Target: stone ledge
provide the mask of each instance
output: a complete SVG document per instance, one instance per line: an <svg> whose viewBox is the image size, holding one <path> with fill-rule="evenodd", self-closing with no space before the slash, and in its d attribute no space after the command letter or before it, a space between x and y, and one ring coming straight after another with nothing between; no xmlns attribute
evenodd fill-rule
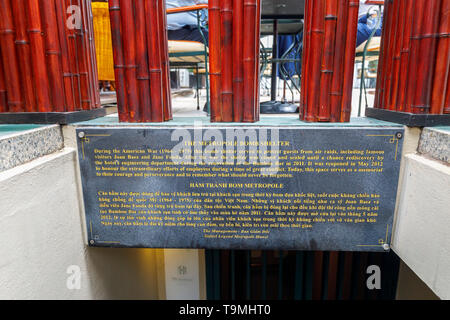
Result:
<svg viewBox="0 0 450 320"><path fill-rule="evenodd" d="M418 152L431 158L445 162L450 164L450 127L436 127L432 128L424 128L419 143Z"/></svg>
<svg viewBox="0 0 450 320"><path fill-rule="evenodd" d="M0 125L0 132L4 133L0 135L0 172L7 170L60 150L64 147L64 143L62 133L59 125L42 126L34 125Z"/></svg>

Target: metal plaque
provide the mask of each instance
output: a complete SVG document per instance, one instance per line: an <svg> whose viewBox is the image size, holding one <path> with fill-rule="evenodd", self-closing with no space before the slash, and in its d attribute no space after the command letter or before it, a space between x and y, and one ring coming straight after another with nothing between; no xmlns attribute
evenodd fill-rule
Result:
<svg viewBox="0 0 450 320"><path fill-rule="evenodd" d="M79 158L85 206L88 241L91 246L114 247L237 249L331 250L354 251L383 251L389 249L400 166L403 131L402 127L316 127L312 126L279 128L265 127L206 127L196 128L192 127L90 127L77 129Z"/></svg>

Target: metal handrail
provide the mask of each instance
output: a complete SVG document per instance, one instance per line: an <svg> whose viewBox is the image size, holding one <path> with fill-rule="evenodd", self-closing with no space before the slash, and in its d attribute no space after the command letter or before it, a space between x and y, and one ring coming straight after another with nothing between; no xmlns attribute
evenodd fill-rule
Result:
<svg viewBox="0 0 450 320"><path fill-rule="evenodd" d="M197 11L205 9L208 9L208 4L200 4L198 5L188 6L172 8L167 9L167 14L171 14L184 12Z"/></svg>

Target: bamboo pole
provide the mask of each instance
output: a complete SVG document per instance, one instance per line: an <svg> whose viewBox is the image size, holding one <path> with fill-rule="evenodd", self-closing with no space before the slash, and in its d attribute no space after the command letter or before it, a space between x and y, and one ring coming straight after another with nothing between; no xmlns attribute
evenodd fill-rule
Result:
<svg viewBox="0 0 450 320"><path fill-rule="evenodd" d="M383 23L381 39L380 48L380 55L378 63L377 74L376 90L375 92L374 107L382 109L383 107L384 83L384 77L385 75L384 68L386 57L386 49L389 43L388 35L388 29L389 17L390 13L389 6L390 2L388 1L384 4L383 11Z"/></svg>
<svg viewBox="0 0 450 320"><path fill-rule="evenodd" d="M311 49L310 48L311 30L312 12L313 14L312 8L313 0L305 0L305 13L303 33L303 40L302 61L301 84L301 92L299 114L301 120L305 120L306 110L309 101L308 97L309 79L309 74L307 71L309 70L310 54Z"/></svg>
<svg viewBox="0 0 450 320"><path fill-rule="evenodd" d="M52 112L52 107L50 99L49 85L48 72L46 67L46 63L44 41L41 20L41 10L38 0L28 0L28 24L29 28L28 30L31 47L31 52L35 77L35 84L37 99L37 110L40 112Z"/></svg>
<svg viewBox="0 0 450 320"><path fill-rule="evenodd" d="M392 89L392 83L394 79L393 74L394 53L396 41L394 40L396 35L396 29L399 24L397 20L398 11L399 5L398 7L399 2L395 1L390 5L389 28L389 39L387 48L385 64L386 70L389 70L385 74L385 89L383 101L383 105L385 109L389 109L390 104L390 100Z"/></svg>
<svg viewBox="0 0 450 320"><path fill-rule="evenodd" d="M149 79L150 81L148 59L148 51L146 37L147 34L146 29L145 0L135 0L136 18L136 42L137 64L137 77L139 89L140 103L140 111L141 117L139 120L143 122L150 122L151 120L150 86Z"/></svg>
<svg viewBox="0 0 450 320"><path fill-rule="evenodd" d="M160 39L159 49L161 53L162 78L163 82L163 113L164 119L163 121L172 119L171 109L170 86L170 74L169 57L169 53L167 47L168 40L167 31L166 3L165 0L157 0L158 6L159 25L158 29L160 33L159 41Z"/></svg>
<svg viewBox="0 0 450 320"><path fill-rule="evenodd" d="M55 0L41 0L41 6L43 18L42 24L45 35L45 45L46 49L45 52L47 57L48 73L50 88L49 86L52 100L52 111L59 112L65 111L64 91L63 82L61 61L60 60L61 54L59 40L57 32L57 20L55 6Z"/></svg>
<svg viewBox="0 0 450 320"><path fill-rule="evenodd" d="M434 75L431 103L431 108L430 113L435 114L443 114L450 72L450 43L449 39L450 33L450 1L443 1L441 11L440 9L439 36L436 61Z"/></svg>
<svg viewBox="0 0 450 320"><path fill-rule="evenodd" d="M450 114L450 81L448 78L447 80L447 86L445 102L444 107L444 114Z"/></svg>
<svg viewBox="0 0 450 320"><path fill-rule="evenodd" d="M221 33L220 14L220 0L209 0L208 4L209 22L209 35L210 57L209 55L210 63L210 89L211 93L210 112L210 117L212 122L222 122L222 106L220 94L221 72L221 41L220 37Z"/></svg>
<svg viewBox="0 0 450 320"><path fill-rule="evenodd" d="M125 76L126 80L126 91L128 99L129 122L136 122L140 118L139 109L139 102L136 75L136 40L134 23L129 22L134 21L133 8L133 4L132 0L120 0L121 23L124 42L127 45L124 48Z"/></svg>
<svg viewBox="0 0 450 320"><path fill-rule="evenodd" d="M79 59L77 49L77 40L75 28L68 28L67 31L68 55L69 59L69 65L71 69L71 74L73 86L74 98L74 111L82 110L82 102L80 76L79 65ZM66 9L74 4L73 0L65 0ZM64 11L65 15L64 24L68 20L67 11Z"/></svg>
<svg viewBox="0 0 450 320"><path fill-rule="evenodd" d="M6 83L5 85L4 71L2 59L0 59L0 112L6 112L8 111L7 98ZM0 57L2 56L1 53L1 46L0 49Z"/></svg>
<svg viewBox="0 0 450 320"><path fill-rule="evenodd" d="M81 25L79 29L75 32L76 38L76 48L77 52L79 73L80 81L81 101L83 110L89 110L92 100L89 84L90 80L89 79L88 67L89 63L89 57L87 52L86 37L86 23L85 18L84 7L82 4L82 0L74 0L75 5L79 6L81 10Z"/></svg>
<svg viewBox="0 0 450 320"><path fill-rule="evenodd" d="M8 103L8 108L9 112L18 112L23 111L23 104L21 92L18 63L15 51L14 40L14 30L12 13L9 1L0 1L0 44L2 56L4 72L4 77L6 84Z"/></svg>
<svg viewBox="0 0 450 320"><path fill-rule="evenodd" d="M151 121L156 122L162 122L164 118L163 93L163 76L161 60L160 39L160 34L158 31L159 23L158 6L156 2L152 2L146 1L145 6L146 12L146 16L149 17L147 25L147 38L149 49L150 86L151 96Z"/></svg>
<svg viewBox="0 0 450 320"><path fill-rule="evenodd" d="M222 61L221 95L222 107L222 121L227 122L233 122L233 75L232 71L233 55L233 21L232 0L221 0L221 47L222 53L221 57Z"/></svg>
<svg viewBox="0 0 450 320"><path fill-rule="evenodd" d="M243 95L244 109L243 122L254 122L255 120L256 97L254 97L255 76L256 72L255 67L256 63L255 50L255 45L256 29L254 23L255 22L258 10L256 0L244 0L244 16L247 22L248 23L244 23L244 33L246 37L243 46L243 85L244 91ZM225 106L223 109L225 113Z"/></svg>
<svg viewBox="0 0 450 320"><path fill-rule="evenodd" d="M406 95L405 108L406 113L412 111L411 105L412 106L414 100L417 83L417 67L419 66L420 62L419 58L421 30L424 18L425 12L425 8L426 0L415 0L415 13L412 31L410 51L410 55L408 73L408 79Z"/></svg>
<svg viewBox="0 0 450 320"><path fill-rule="evenodd" d="M405 5L405 1L395 1L396 5L394 7L396 20L395 27L394 37L397 41L391 41L394 43L393 48L393 53L392 72L393 76L390 94L389 101L388 109L394 111L397 109L397 102L399 79L400 61L401 57L402 43L403 34L405 30L405 18L404 11L406 10Z"/></svg>
<svg viewBox="0 0 450 320"><path fill-rule="evenodd" d="M336 36L336 41L334 55L334 61L330 97L330 104L331 122L340 122L341 103L343 94L343 76L344 68L343 70L345 55L345 36L347 32L347 23L346 23L348 15L348 0L339 1Z"/></svg>
<svg viewBox="0 0 450 320"><path fill-rule="evenodd" d="M325 14L325 0L315 0L313 3L313 10L311 13L312 17L311 28L311 47L310 45L311 54L309 64L309 69L307 72L309 73L310 85L307 94L309 99L306 110L305 117L305 121L313 122L317 120L317 116L319 112L319 101L320 83L321 75L320 70L323 52L324 40L324 34L325 22L324 18Z"/></svg>
<svg viewBox="0 0 450 320"><path fill-rule="evenodd" d="M65 103L65 111L75 111L74 90L74 80L71 71L70 62L68 56L68 44L66 34L68 32L67 30L63 1L55 1L56 8L56 12L58 24L58 31L59 41L61 48L61 60L62 74L64 83Z"/></svg>
<svg viewBox="0 0 450 320"><path fill-rule="evenodd" d="M335 44L336 36L336 31L338 8L338 2L334 0L326 0L325 15L325 23L324 46L321 67L321 87L319 104L318 121L330 122L331 118L330 97L329 93L333 76Z"/></svg>
<svg viewBox="0 0 450 320"><path fill-rule="evenodd" d="M162 25L159 27L163 34L161 47L163 51L163 79L163 86L164 90L163 93L165 98L164 111L164 121L172 120L173 117L172 112L171 89L170 86L170 66L169 62L168 41L167 19L166 8L166 0L160 0L160 10Z"/></svg>
<svg viewBox="0 0 450 320"><path fill-rule="evenodd" d="M101 104L99 90L98 85L99 81L98 76L97 60L94 35L93 16L91 1L89 0L83 0L86 8L85 13L86 11L87 29L87 36L89 52L89 68L90 84L91 94L93 102L92 101L91 109L100 108Z"/></svg>
<svg viewBox="0 0 450 320"><path fill-rule="evenodd" d="M255 107L253 108L254 116L253 121L255 122L260 120L260 43L261 21L261 10L262 12L261 0L257 0L257 8L255 25L256 31L256 35L254 39L255 43L255 68L254 89Z"/></svg>
<svg viewBox="0 0 450 320"><path fill-rule="evenodd" d="M165 0L152 1L144 0L110 0L110 12L114 46L114 59L116 67L116 82L119 77L123 87L118 86L117 91L129 116L122 115L119 121L146 122L161 122L172 119L170 88L170 76L167 33L166 27ZM133 26L130 26L129 21L134 21ZM123 109L119 114L124 113Z"/></svg>
<svg viewBox="0 0 450 320"><path fill-rule="evenodd" d="M126 93L125 74L124 50L121 29L121 21L120 4L119 0L109 0L109 7L110 13L112 38L114 62L115 73L116 91L119 116L119 122L129 122L129 111L127 97Z"/></svg>
<svg viewBox="0 0 450 320"><path fill-rule="evenodd" d="M29 112L36 111L35 96L32 75L30 48L27 32L27 21L24 4L23 0L11 1L12 13L14 18L15 32L15 41L17 53L18 64L20 72L20 77L23 94L24 106L23 111L27 111Z"/></svg>
<svg viewBox="0 0 450 320"><path fill-rule="evenodd" d="M233 3L233 45L232 43L233 51L233 91L233 122L241 122L243 118L243 61L242 50L244 37L243 32L244 23L243 8L244 0L235 0Z"/></svg>
<svg viewBox="0 0 450 320"><path fill-rule="evenodd" d="M352 96L354 63L357 33L358 14L359 6L359 0L349 0L348 23L346 43L345 56L343 87L343 95L341 111L341 122L346 122L350 121Z"/></svg>
<svg viewBox="0 0 450 320"><path fill-rule="evenodd" d="M393 2L387 1L387 9L386 24L387 34L386 32L387 39L384 53L383 68L384 70L388 70L388 72L385 71L382 78L383 84L383 94L381 104L382 109L388 109L388 105L386 99L389 93L390 87L389 82L391 78L391 63L392 61L390 53L391 48L392 44L392 34L391 30L392 30L395 22L394 15L394 9Z"/></svg>
<svg viewBox="0 0 450 320"><path fill-rule="evenodd" d="M420 68L418 68L416 83L420 90L416 90L413 102L412 109L413 113L429 113L430 105L431 103L432 79L436 54L437 42L437 35L439 19L439 12L441 5L441 0L427 0L427 8L421 29L419 44L420 47L418 59L420 63Z"/></svg>
<svg viewBox="0 0 450 320"><path fill-rule="evenodd" d="M396 103L396 111L404 111L405 107L407 77L408 75L408 69L410 49L414 7L414 2L410 0L406 0L406 9L404 15L405 19L403 20L404 28L402 38L402 46L400 60L400 67L398 71L399 82L398 83L398 91Z"/></svg>
<svg viewBox="0 0 450 320"><path fill-rule="evenodd" d="M384 88L382 101L381 104L383 109L389 109L389 99L391 87L392 73L393 51L393 47L395 43L393 34L396 26L397 25L396 20L395 12L396 6L396 2L390 2L388 5L388 14L386 23L386 27L388 31L388 40L386 43L384 62L383 67L385 71L383 77L383 88Z"/></svg>

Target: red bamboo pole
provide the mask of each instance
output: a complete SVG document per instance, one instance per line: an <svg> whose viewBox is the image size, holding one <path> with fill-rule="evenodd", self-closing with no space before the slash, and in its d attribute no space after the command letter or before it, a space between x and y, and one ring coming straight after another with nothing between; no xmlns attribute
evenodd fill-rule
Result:
<svg viewBox="0 0 450 320"><path fill-rule="evenodd" d="M121 23L123 35L124 43L126 43L126 47L124 47L125 76L126 80L126 91L128 99L129 122L136 122L140 118L139 109L139 103L136 74L136 42L133 9L133 4L132 0L120 0ZM133 21L133 23L129 22Z"/></svg>
<svg viewBox="0 0 450 320"><path fill-rule="evenodd" d="M255 67L254 90L255 106L253 110L254 114L253 122L259 121L260 117L260 40L261 18L261 11L262 9L261 4L261 0L257 0L257 8L255 25L256 31L256 35L254 39L255 43Z"/></svg>
<svg viewBox="0 0 450 320"><path fill-rule="evenodd" d="M163 74L161 61L160 38L159 40L160 34L157 29L160 23L159 24L158 6L156 1L146 1L145 5L146 15L148 17L147 30L147 38L149 49L150 86L151 96L151 121L156 122L162 122L164 118L163 93Z"/></svg>
<svg viewBox="0 0 450 320"><path fill-rule="evenodd" d="M148 53L146 37L147 34L146 29L145 0L135 0L136 18L136 41L137 63L137 77L139 89L140 103L140 111L141 117L140 121L145 122L151 122L150 87L149 79L150 81L148 59Z"/></svg>
<svg viewBox="0 0 450 320"><path fill-rule="evenodd" d="M81 80L79 61L80 59L77 47L78 47L77 30L76 31L77 26L72 26L69 30L67 37L70 44L69 49L70 60L70 64L72 68L72 76L74 80L74 91L76 95L75 98L75 110L82 110L82 103ZM77 0L66 0L66 5L75 6L77 5ZM78 13L75 11L70 12L72 16ZM69 18L66 16L66 20ZM66 11L67 15L69 12Z"/></svg>
<svg viewBox="0 0 450 320"><path fill-rule="evenodd" d="M87 16L86 7L86 0L78 0L78 4L80 8L81 12L81 27L79 33L78 51L82 50L82 54L78 54L81 58L84 69L83 72L80 72L80 79L85 81L85 85L86 89L84 93L84 110L89 110L94 102L92 87L90 85L92 77L89 71L90 65L91 64L90 57L88 30Z"/></svg>
<svg viewBox="0 0 450 320"><path fill-rule="evenodd" d="M221 72L221 41L220 37L221 33L220 14L220 0L209 0L208 4L209 22L209 40L210 54L209 58L210 62L210 90L211 94L210 103L210 117L212 122L222 122L222 106L220 94Z"/></svg>
<svg viewBox="0 0 450 320"><path fill-rule="evenodd" d="M162 16L162 23L161 30L163 31L164 39L162 46L164 54L163 57L163 63L165 74L163 80L164 89L164 93L166 98L166 102L164 106L164 121L173 120L172 109L171 91L170 84L170 68L168 46L168 34L167 23L166 4L166 0L161 0L160 12Z"/></svg>
<svg viewBox="0 0 450 320"><path fill-rule="evenodd" d="M417 76L418 71L417 69L420 64L419 56L421 31L422 25L424 20L426 0L415 0L415 13L412 31L409 62L408 75L407 92L406 90L405 112L411 112L417 86Z"/></svg>
<svg viewBox="0 0 450 320"><path fill-rule="evenodd" d="M62 69L60 58L61 54L59 40L57 32L57 22L55 0L41 0L41 7L43 18L42 26L45 33L45 43L48 69L48 73L52 103L52 111L59 112L65 111L64 90L63 84Z"/></svg>
<svg viewBox="0 0 450 320"><path fill-rule="evenodd" d="M254 96L255 88L255 76L256 72L255 68L256 64L255 49L255 41L251 41L256 38L256 29L254 23L255 22L258 10L257 5L258 5L256 0L244 0L244 16L247 22L244 25L244 34L246 35L247 41L244 40L243 49L243 85L244 91L243 95L244 109L243 122L252 122L256 121L255 116L256 101ZM223 113L227 109L223 105ZM223 73L226 68L222 68L222 73ZM221 75L225 78L225 73ZM226 121L225 117L222 121ZM227 115L223 114L224 117Z"/></svg>
<svg viewBox="0 0 450 320"><path fill-rule="evenodd" d="M299 114L301 120L304 120L307 106L309 101L307 92L309 87L309 74L307 71L309 70L310 56L311 49L310 48L311 34L312 8L313 0L305 0L305 15L304 24L303 39L302 62L301 85L301 92Z"/></svg>
<svg viewBox="0 0 450 320"><path fill-rule="evenodd" d="M418 60L420 61L420 68L418 68L416 83L419 90L416 90L413 102L412 109L413 113L429 113L431 98L432 83L437 43L437 35L439 19L439 13L441 5L441 0L427 0L427 8L421 28L420 40L419 42L420 48Z"/></svg>
<svg viewBox="0 0 450 320"><path fill-rule="evenodd" d="M17 53L18 64L20 71L20 77L23 94L24 103L24 109L22 110L29 112L36 111L35 97L32 76L31 59L29 42L27 34L27 21L24 4L23 0L11 1L12 13L14 18L15 34L15 41Z"/></svg>
<svg viewBox="0 0 450 320"><path fill-rule="evenodd" d="M221 88L222 114L222 121L227 122L233 122L233 75L232 71L233 55L233 21L232 0L221 0L221 8L220 12L221 16L221 48L222 52L221 59L222 59L221 63L222 67ZM251 39L249 34L247 39Z"/></svg>
<svg viewBox="0 0 450 320"><path fill-rule="evenodd" d="M447 79L447 86L445 102L444 107L444 114L450 114L450 79Z"/></svg>
<svg viewBox="0 0 450 320"><path fill-rule="evenodd" d="M338 8L338 2L334 0L326 0L325 15L325 22L324 49L322 58L321 79L321 87L319 103L318 121L330 122L331 118L330 97L329 93L333 74L333 68L335 47L336 31Z"/></svg>
<svg viewBox="0 0 450 320"><path fill-rule="evenodd" d="M391 3L389 10L390 10L389 23L389 39L387 48L386 55L385 67L387 72L385 74L385 88L383 101L383 105L385 109L389 109L390 104L390 100L392 89L392 83L394 79L393 72L394 52L396 43L399 42L394 40L396 36L396 29L398 25L397 17L398 13L399 3L398 1Z"/></svg>
<svg viewBox="0 0 450 320"><path fill-rule="evenodd" d="M334 56L334 61L330 97L330 104L331 122L338 122L340 119L341 105L343 93L343 76L344 68L343 70L345 55L345 35L347 32L347 23L346 23L348 15L348 0L339 1L338 15Z"/></svg>
<svg viewBox="0 0 450 320"><path fill-rule="evenodd" d="M405 107L407 77L408 75L408 69L410 49L414 7L414 1L406 0L405 2L406 8L404 12L404 28L402 37L401 41L402 45L400 60L400 67L398 73L399 80L398 87L398 91L396 103L396 111L404 111Z"/></svg>
<svg viewBox="0 0 450 320"><path fill-rule="evenodd" d="M22 95L21 95L18 63L15 51L14 40L14 30L12 13L9 1L0 1L0 42L4 72L4 76L6 83L8 103L8 108L9 112L19 112L24 110L23 107Z"/></svg>
<svg viewBox="0 0 450 320"><path fill-rule="evenodd" d="M77 39L76 32L75 28L67 28L67 33L66 40L68 44L68 52L70 72L72 80L74 97L74 108L72 111L82 110L82 105L81 87L78 61L79 59L77 51ZM68 20L68 15L67 8L75 3L71 0L65 0L65 8L63 8L65 17L63 22L65 25Z"/></svg>
<svg viewBox="0 0 450 320"><path fill-rule="evenodd" d="M41 15L41 10L38 0L28 0L28 5L27 9L28 17L29 35L31 47L31 52L35 77L35 84L37 100L37 110L40 112L52 112L52 107L50 99L48 72L47 73L43 32L42 27L40 13Z"/></svg>
<svg viewBox="0 0 450 320"><path fill-rule="evenodd" d="M344 74L342 107L341 108L341 122L346 122L350 121L351 111L352 94L353 84L353 76L356 44L359 2L358 0L349 0L348 23L345 54Z"/></svg>
<svg viewBox="0 0 450 320"><path fill-rule="evenodd" d="M392 42L394 43L393 50L393 65L392 63L393 76L390 94L388 109L393 111L397 109L397 102L399 79L400 61L401 57L402 43L401 39L405 30L405 17L404 13L406 9L405 7L406 1L396 1L396 5L394 7L396 20L396 24L395 28L394 37L397 40Z"/></svg>
<svg viewBox="0 0 450 320"><path fill-rule="evenodd" d="M395 21L394 8L393 2L388 2L388 10L386 19L387 37L386 45L384 55L383 67L385 71L383 77L383 94L382 98L381 105L383 109L388 109L388 103L387 98L389 94L390 90L390 81L392 78L391 72L392 72L391 68L392 64L392 58L391 54L393 41L392 29L393 29L395 25Z"/></svg>
<svg viewBox="0 0 450 320"><path fill-rule="evenodd" d="M129 122L129 116L128 101L126 93L125 74L124 49L121 28L121 21L120 4L119 0L109 0L109 5L111 24L114 66L115 70L115 77L117 101L120 122Z"/></svg>
<svg viewBox="0 0 450 320"><path fill-rule="evenodd" d="M89 110L92 100L89 84L90 80L89 78L88 67L89 63L88 58L86 40L86 24L84 11L84 7L81 3L85 0L73 0L75 5L79 6L81 11L81 25L79 29L75 32L76 40L75 39L77 53L80 82L81 100L83 110Z"/></svg>
<svg viewBox="0 0 450 320"><path fill-rule="evenodd" d="M90 14L90 0L80 0L81 4L83 20L83 29L84 41L86 60L86 64L88 75L88 91L90 102L89 109L95 109L97 101L96 96L98 81L95 82L95 76L96 72L94 72L94 66L96 57L94 53L95 49L95 43L93 43L93 34L91 29Z"/></svg>
<svg viewBox="0 0 450 320"><path fill-rule="evenodd" d="M168 81L166 89L166 94L168 97L168 105L166 106L165 113L165 119L167 120L171 120L173 119L172 108L171 91L170 80L170 65L169 61L168 40L167 18L166 9L166 0L163 0L164 25L165 29L165 39L166 39L165 43L165 47L167 66L167 77Z"/></svg>
<svg viewBox="0 0 450 320"><path fill-rule="evenodd" d="M4 71L2 59L0 59L0 112L6 112L8 111L7 98L7 94L5 81L4 76ZM1 46L0 48L0 58L1 56Z"/></svg>
<svg viewBox="0 0 450 320"><path fill-rule="evenodd" d="M307 106L304 120L312 122L317 120L317 118L319 111L319 101L320 83L321 75L320 70L323 52L324 40L324 32L325 22L324 18L325 14L325 0L315 0L313 3L313 10L311 13L312 17L311 28L311 45L310 47L311 53L308 72L309 72L310 85L307 93L309 100Z"/></svg>
<svg viewBox="0 0 450 320"><path fill-rule="evenodd" d="M374 107L382 109L383 107L384 86L385 76L385 72L386 52L387 48L389 44L389 32L388 34L389 26L390 11L389 9L390 5L390 1L387 1L384 6L383 13L383 22L381 39L380 48L380 55L378 64L376 89L374 103Z"/></svg>
<svg viewBox="0 0 450 320"><path fill-rule="evenodd" d="M59 41L61 48L61 60L62 74L64 83L65 105L65 111L75 111L74 90L74 82L71 71L69 59L68 55L69 55L67 38L66 36L67 30L63 1L55 1L56 8L56 12L58 24L58 31Z"/></svg>
<svg viewBox="0 0 450 320"><path fill-rule="evenodd" d="M244 0L235 0L233 3L233 45L232 43L233 51L233 91L233 122L241 122L243 118L243 61L242 50L244 37L243 32L244 22L243 9Z"/></svg>
<svg viewBox="0 0 450 320"><path fill-rule="evenodd" d="M99 91L98 84L99 83L98 74L97 61L95 43L94 34L93 17L91 1L87 0L83 0L86 8L87 30L87 36L89 52L89 63L90 61L89 69L91 95L93 101L90 109L100 108L101 104Z"/></svg>
<svg viewBox="0 0 450 320"><path fill-rule="evenodd" d="M437 55L435 67L431 103L431 107L430 114L444 114L444 106L445 102L450 71L450 42L449 38L450 34L450 1L443 1L440 13L439 42L438 41Z"/></svg>

